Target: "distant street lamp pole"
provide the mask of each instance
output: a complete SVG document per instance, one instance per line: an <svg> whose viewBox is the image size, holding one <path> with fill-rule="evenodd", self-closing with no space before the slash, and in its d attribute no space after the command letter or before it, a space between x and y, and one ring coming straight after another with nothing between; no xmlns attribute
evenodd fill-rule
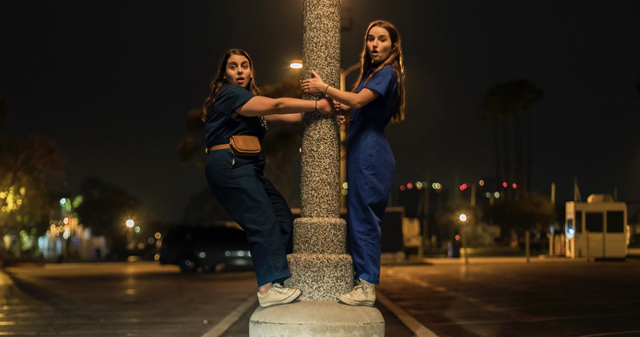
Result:
<svg viewBox="0 0 640 337"><path fill-rule="evenodd" d="M134 220L130 219L126 220L125 224L128 229L128 238L127 247L128 249L133 240L133 228L135 224Z"/></svg>

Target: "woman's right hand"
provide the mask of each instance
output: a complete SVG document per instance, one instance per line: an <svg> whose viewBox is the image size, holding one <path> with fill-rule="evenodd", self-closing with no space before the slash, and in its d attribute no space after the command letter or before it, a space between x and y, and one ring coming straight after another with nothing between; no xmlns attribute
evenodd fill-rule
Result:
<svg viewBox="0 0 640 337"><path fill-rule="evenodd" d="M313 70L311 70L312 77L301 81L301 88L304 93L322 93L326 89L327 85L323 82L321 77Z"/></svg>

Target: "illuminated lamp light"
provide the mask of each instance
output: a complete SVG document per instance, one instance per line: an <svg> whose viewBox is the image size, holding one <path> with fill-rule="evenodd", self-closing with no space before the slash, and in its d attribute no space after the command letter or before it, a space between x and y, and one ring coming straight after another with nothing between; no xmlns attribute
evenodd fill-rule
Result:
<svg viewBox="0 0 640 337"><path fill-rule="evenodd" d="M417 181L419 182L415 182L417 183L415 184L417 189L421 189L423 187L423 183L421 181Z"/></svg>
<svg viewBox="0 0 640 337"><path fill-rule="evenodd" d="M516 189L517 188L517 184L515 183L513 183L512 186L513 189Z"/></svg>
<svg viewBox="0 0 640 337"><path fill-rule="evenodd" d="M487 197L485 198L491 198L491 193L490 192L486 192L485 196Z"/></svg>
<svg viewBox="0 0 640 337"><path fill-rule="evenodd" d="M70 223L70 219L69 217L65 217L63 220L63 222L66 226L67 225Z"/></svg>
<svg viewBox="0 0 640 337"><path fill-rule="evenodd" d="M303 64L301 60L292 60L290 64L290 68L295 69L299 69L303 68Z"/></svg>
<svg viewBox="0 0 640 337"><path fill-rule="evenodd" d="M406 188L405 185L400 185L400 189L401 191L405 191Z"/></svg>
<svg viewBox="0 0 640 337"><path fill-rule="evenodd" d="M458 241L460 240L460 235L455 235L455 240Z"/></svg>
<svg viewBox="0 0 640 337"><path fill-rule="evenodd" d="M494 197L497 199L501 197L499 196L501 196L499 192L495 191L497 192L494 192Z"/></svg>
<svg viewBox="0 0 640 337"><path fill-rule="evenodd" d="M503 184L503 187L507 188L506 187L508 186L507 182L503 182L502 186Z"/></svg>
<svg viewBox="0 0 640 337"><path fill-rule="evenodd" d="M480 186L484 186L485 184L484 180L480 180L479 183Z"/></svg>
<svg viewBox="0 0 640 337"><path fill-rule="evenodd" d="M408 185L406 185L408 189L412 189L413 188L413 184L410 182L408 183L406 184Z"/></svg>

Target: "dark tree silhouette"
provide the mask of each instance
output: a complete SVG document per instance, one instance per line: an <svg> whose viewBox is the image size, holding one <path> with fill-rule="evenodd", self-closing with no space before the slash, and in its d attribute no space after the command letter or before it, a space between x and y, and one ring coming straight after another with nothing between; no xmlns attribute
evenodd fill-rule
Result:
<svg viewBox="0 0 640 337"><path fill-rule="evenodd" d="M501 175L499 169L500 159L497 123L502 121L502 132L505 182L511 183L510 150L512 146L510 142L510 129L513 135L513 146L516 159L515 166L515 181L519 188L520 193L531 190L532 143L533 123L530 108L534 103L544 97L544 91L523 79L519 79L508 82L496 84L487 91L483 105L482 119L493 123L494 145L496 152L496 182L501 183ZM521 113L528 112L528 157L526 174L524 163L524 152ZM527 177L525 185L525 173ZM512 127L508 127L510 122Z"/></svg>

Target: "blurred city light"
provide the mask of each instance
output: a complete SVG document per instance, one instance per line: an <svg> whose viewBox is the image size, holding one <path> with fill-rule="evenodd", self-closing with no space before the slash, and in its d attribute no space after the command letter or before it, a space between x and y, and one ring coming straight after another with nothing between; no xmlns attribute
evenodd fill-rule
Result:
<svg viewBox="0 0 640 337"><path fill-rule="evenodd" d="M480 180L479 183L480 186L484 186L485 183L484 180Z"/></svg>
<svg viewBox="0 0 640 337"><path fill-rule="evenodd" d="M460 213L459 219L460 221L465 222L467 220L467 216L463 213L461 215Z"/></svg>
<svg viewBox="0 0 640 337"><path fill-rule="evenodd" d="M127 221L126 219L125 225L126 223L126 227L131 228L135 227L134 226L134 221L132 219L128 219Z"/></svg>
<svg viewBox="0 0 640 337"><path fill-rule="evenodd" d="M400 185L400 189L401 191L405 191L406 187L405 189L405 185Z"/></svg>
<svg viewBox="0 0 640 337"><path fill-rule="evenodd" d="M512 184L513 189L516 189L517 188L517 184L515 183Z"/></svg>
<svg viewBox="0 0 640 337"><path fill-rule="evenodd" d="M410 182L406 184L407 188L408 189L412 189L413 188L413 184Z"/></svg>
<svg viewBox="0 0 640 337"><path fill-rule="evenodd" d="M507 182L503 182L502 186L503 184L503 188L504 186L505 188L509 185L508 184Z"/></svg>
<svg viewBox="0 0 640 337"><path fill-rule="evenodd" d="M290 68L295 69L299 69L303 68L302 60L292 60L290 64Z"/></svg>
<svg viewBox="0 0 640 337"><path fill-rule="evenodd" d="M494 197L497 199L501 197L499 196L501 196L499 192L495 191L497 192L494 192Z"/></svg>

